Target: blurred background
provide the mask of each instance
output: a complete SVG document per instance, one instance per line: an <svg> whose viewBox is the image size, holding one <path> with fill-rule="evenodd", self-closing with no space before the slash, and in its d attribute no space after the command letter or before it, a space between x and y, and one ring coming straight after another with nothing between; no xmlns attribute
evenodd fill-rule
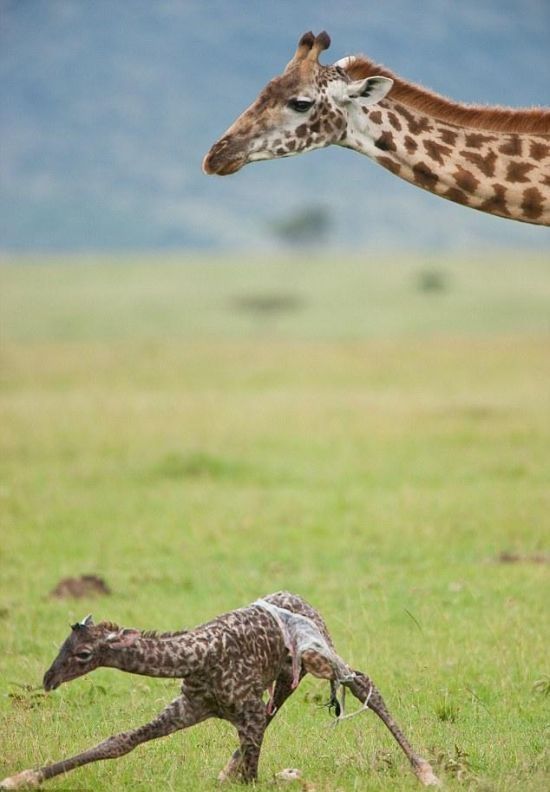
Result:
<svg viewBox="0 0 550 792"><path fill-rule="evenodd" d="M297 158L251 166L229 179L206 178L199 168L204 153L269 79L282 71L303 31L327 29L333 40L324 62L362 52L408 79L465 102L527 106L549 102L550 4L545 0L446 0L367 2L363 0L280 0L276 3L214 0L134 0L130 2L59 0L2 0L0 41L1 153L0 251L36 250L268 249L308 240L307 228L323 235L323 244L335 247L463 249L489 246L549 249L548 230L507 222L449 204L404 183L364 158L336 147Z"/></svg>

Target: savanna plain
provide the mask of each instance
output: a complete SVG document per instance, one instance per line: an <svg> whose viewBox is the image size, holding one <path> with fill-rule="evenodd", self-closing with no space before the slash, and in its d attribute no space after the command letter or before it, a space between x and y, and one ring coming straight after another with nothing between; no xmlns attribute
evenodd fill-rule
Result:
<svg viewBox="0 0 550 792"><path fill-rule="evenodd" d="M550 788L548 740L550 673L548 658L550 494L550 262L542 255L519 253L446 256L299 253L295 255L232 257L180 256L8 259L1 264L1 386L0 777L69 756L111 735L146 722L177 694L178 683L100 670L45 695L40 681L73 623L88 613L130 627L165 630L189 627L283 587L301 594L323 612L342 656L371 675L412 744L433 763L448 789L540 791ZM312 790L411 790L419 788L400 751L373 712L331 728L326 682L307 677L266 733L257 789L272 789L277 771L297 766L305 779L285 787ZM136 790L215 790L217 774L236 745L235 731L226 723L212 721L140 747L122 759L87 766L44 785L53 789ZM108 596L61 599L49 595L62 577L99 574L112 590Z"/></svg>

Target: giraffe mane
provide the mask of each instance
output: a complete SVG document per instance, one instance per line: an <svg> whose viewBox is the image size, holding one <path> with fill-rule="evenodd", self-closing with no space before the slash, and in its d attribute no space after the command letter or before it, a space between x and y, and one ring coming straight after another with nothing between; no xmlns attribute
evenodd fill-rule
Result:
<svg viewBox="0 0 550 792"><path fill-rule="evenodd" d="M178 636L186 634L190 631L187 630L180 630L176 631L161 632L157 631L141 631L141 638L158 639L167 639Z"/></svg>
<svg viewBox="0 0 550 792"><path fill-rule="evenodd" d="M518 109L495 106L474 105L457 102L401 78L382 66L376 64L363 56L357 56L343 67L351 80L357 80L373 75L387 76L395 82L389 96L405 105L416 109L440 120L454 125L505 133L527 133L543 135L550 135L550 109L540 107Z"/></svg>
<svg viewBox="0 0 550 792"><path fill-rule="evenodd" d="M121 629L119 625L113 622L109 621L102 621L95 625L96 631L103 632L116 632Z"/></svg>
<svg viewBox="0 0 550 792"><path fill-rule="evenodd" d="M153 630L148 631L140 631L141 637L148 639L167 639L188 633L188 630L183 630L163 632ZM116 623L109 621L103 621L94 626L96 630L97 630L101 633L108 632L118 632L123 629Z"/></svg>

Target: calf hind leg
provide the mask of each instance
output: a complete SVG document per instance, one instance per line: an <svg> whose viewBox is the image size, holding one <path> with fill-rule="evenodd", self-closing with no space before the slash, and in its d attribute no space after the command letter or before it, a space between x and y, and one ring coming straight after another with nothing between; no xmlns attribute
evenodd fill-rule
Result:
<svg viewBox="0 0 550 792"><path fill-rule="evenodd" d="M275 683L273 694L267 707L261 703L265 708L265 723L264 732L280 709L288 698L295 690L293 683L293 677L291 673L281 673ZM228 762L218 775L218 780L223 782L233 778L241 771L242 763L242 753L241 748L235 750ZM304 675L302 671L300 678Z"/></svg>
<svg viewBox="0 0 550 792"><path fill-rule="evenodd" d="M254 782L257 778L259 758L267 721L266 709L263 700L259 698L245 702L238 715L232 721L238 732L240 743L240 754L238 768L241 777L244 782Z"/></svg>
<svg viewBox="0 0 550 792"><path fill-rule="evenodd" d="M423 785L430 786L439 785L439 780L433 771L429 763L416 753L393 718L390 714L380 693L368 676L356 670L352 679L344 682L354 696L366 706L374 711L387 727L411 763L413 771Z"/></svg>
<svg viewBox="0 0 550 792"><path fill-rule="evenodd" d="M271 697L269 711L266 710L266 722L265 727L267 728L288 697L295 691L292 675L283 673L277 678L272 698ZM220 772L218 776L218 780L224 782L236 776L240 772L242 754L239 747L233 754L225 766Z"/></svg>

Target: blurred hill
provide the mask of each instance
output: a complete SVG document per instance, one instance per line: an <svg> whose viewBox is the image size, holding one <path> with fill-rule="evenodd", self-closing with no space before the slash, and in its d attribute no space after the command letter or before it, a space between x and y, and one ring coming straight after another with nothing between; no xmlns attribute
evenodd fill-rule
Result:
<svg viewBox="0 0 550 792"><path fill-rule="evenodd" d="M549 230L488 217L435 198L406 184L356 154L335 148L296 158L246 167L240 174L224 179L208 178L199 170L203 153L271 77L283 70L302 31L328 29L333 43L326 61L361 50L405 77L459 100L517 106L549 103L550 3L546 0L463 0L459 4L451 0L389 0L384 3L314 0L268 2L177 0L117 0L1 0L0 55L1 135L0 249L11 250L194 248L262 248L278 244L268 229L273 220L314 205L324 207L331 219L331 243L336 246L467 248L490 246L548 248Z"/></svg>

